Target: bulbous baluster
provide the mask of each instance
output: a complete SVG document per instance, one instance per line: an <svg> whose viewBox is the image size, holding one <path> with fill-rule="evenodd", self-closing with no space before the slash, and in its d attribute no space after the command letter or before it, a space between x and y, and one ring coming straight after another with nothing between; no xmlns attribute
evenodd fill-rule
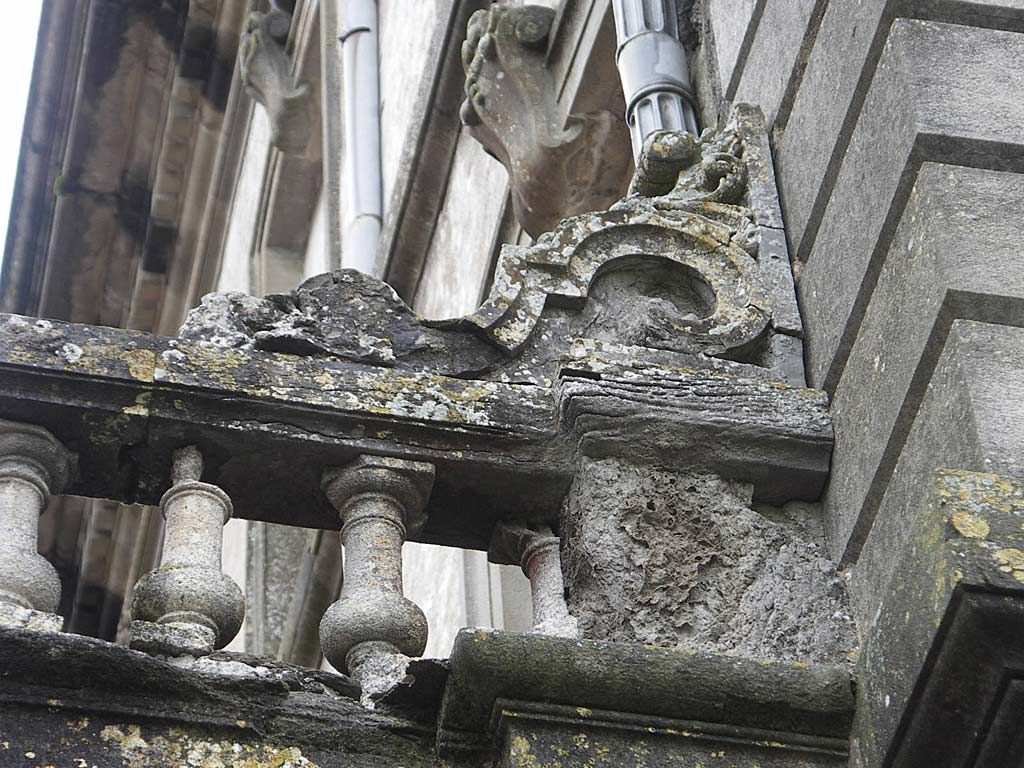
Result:
<svg viewBox="0 0 1024 768"><path fill-rule="evenodd" d="M428 627L424 613L402 594L401 549L408 532L421 526L425 519L423 512L433 483L434 471L432 464L364 454L345 467L327 471L323 483L325 493L343 520L342 539L345 550L344 582L340 597L325 613L320 626L321 644L326 658L340 670L350 672L363 686L364 700L384 690L404 674L406 657L421 655L426 645Z"/></svg>
<svg viewBox="0 0 1024 768"><path fill-rule="evenodd" d="M0 626L13 626L59 632L64 620L55 613L60 601L61 585L55 568L38 553L38 522L50 494L59 493L67 481L75 459L50 432L37 426L0 420Z"/></svg>
<svg viewBox="0 0 1024 768"><path fill-rule="evenodd" d="M238 586L221 571L223 526L232 516L232 503L219 487L199 481L203 468L202 456L195 446L175 451L171 487L159 502L165 519L165 535L161 566L138 581L132 604L131 647L168 655L201 655L228 644L240 629L244 616L244 598Z"/></svg>

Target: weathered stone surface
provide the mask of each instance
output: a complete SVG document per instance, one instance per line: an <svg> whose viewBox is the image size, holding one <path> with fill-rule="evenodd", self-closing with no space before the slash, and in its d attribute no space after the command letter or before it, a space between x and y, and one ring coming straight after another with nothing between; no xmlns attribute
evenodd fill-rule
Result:
<svg viewBox="0 0 1024 768"><path fill-rule="evenodd" d="M556 451L555 409L550 391L540 387L463 380L359 366L339 361L230 350L104 328L93 328L5 317L0 322L0 415L47 426L82 454L79 476L67 492L155 505L168 485L172 451L184 444L200 443L210 466L210 478L229 495L246 518L335 530L341 523L319 489L322 468L347 463L359 453L389 445L412 458L433 461L439 473L421 540L438 541L438 531L458 532L457 540L440 535L446 543L486 548L495 516L530 514L545 508L564 491L568 472ZM496 488L520 487L520 494L491 496L485 486ZM464 521L451 527L443 521L453 513ZM531 479L525 483L513 479L524 471ZM75 348L69 359L62 350Z"/></svg>
<svg viewBox="0 0 1024 768"><path fill-rule="evenodd" d="M901 559L894 554L914 540L918 530L923 488L929 488L935 467L950 467L979 472L995 472L1012 477L1024 477L1024 412L1009 404L1024 402L1024 329L959 320L953 322L942 354L931 376L927 392L908 429L907 439L881 499L874 522L855 567L851 569L851 593L859 622L867 626L889 592L890 580L902 573Z"/></svg>
<svg viewBox="0 0 1024 768"><path fill-rule="evenodd" d="M680 356L671 361L648 362L637 348L610 349L579 344L577 357L562 366L558 388L560 425L576 440L577 454L595 458L617 458L667 469L716 473L754 485L754 498L778 504L793 499L815 500L821 492L820 478L828 472L822 447L831 441L831 426L823 393L756 379L758 369L752 366L727 367L725 363L704 367L699 356Z"/></svg>
<svg viewBox="0 0 1024 768"><path fill-rule="evenodd" d="M363 768L430 766L433 762L433 726L428 722L413 720L393 709L390 714L368 712L352 699L359 691L346 677L233 654L220 654L197 661L181 660L174 665L100 640L65 634L48 636L23 630L0 630L0 674L5 682L0 693L1 755L17 755L21 762L30 751L41 764L73 764L80 759L91 765L130 765L142 768L164 768L197 759L234 768L289 765L326 766L342 764Z"/></svg>
<svg viewBox="0 0 1024 768"><path fill-rule="evenodd" d="M851 748L854 766L978 765L993 766L1012 765L1019 757L1020 721L1018 671L1024 660L1019 639L1024 623L1024 488L1018 480L988 473L938 469L916 498L913 533L896 555L900 566L873 617L864 627L866 638L858 669L858 708Z"/></svg>
<svg viewBox="0 0 1024 768"><path fill-rule="evenodd" d="M849 148L851 138L865 104L865 98L879 72L883 49L888 43L893 24L902 19L920 19L960 25L1020 31L1024 25L1024 11L1018 3L1001 0L950 0L946 2L874 0L858 3L828 3L799 88L785 132L777 146L780 188L786 201L790 243L799 261L805 261ZM901 104L904 108L917 100L913 97ZM982 78L973 82L1001 82ZM805 230L812 236L804 243ZM890 119L895 111L884 113ZM946 80L939 76L936 85Z"/></svg>
<svg viewBox="0 0 1024 768"><path fill-rule="evenodd" d="M1004 211L1024 207L1024 175L927 163L921 169L891 245L880 268L878 281L832 403L838 446L825 499L831 545L835 554L854 561L873 524L945 346L955 319L961 318L1014 325L1024 323L1024 266L1019 255L1019 226ZM970 439L966 430L957 430L922 450L934 454L936 467L952 457L939 458L951 443ZM996 359L1012 360L1009 348L997 350L986 344ZM971 352L972 363L964 371L991 363ZM970 467L965 455L953 466ZM996 459L1009 458L1012 451Z"/></svg>
<svg viewBox="0 0 1024 768"><path fill-rule="evenodd" d="M401 549L409 532L421 528L425 520L423 512L434 481L434 468L432 464L364 454L348 465L326 471L323 482L324 491L342 519L345 576L340 597L326 612L320 624L321 643L326 658L338 669L351 672L364 688L364 701L387 691L404 678L407 658L423 654L429 629L423 611L403 595Z"/></svg>
<svg viewBox="0 0 1024 768"><path fill-rule="evenodd" d="M767 516L750 509L751 487L709 474L659 471L618 460L582 460L560 522L569 607L586 638L697 649L750 658L843 663L854 648L853 622L848 609L844 585L827 556L822 539L801 527L799 512L790 520L783 515ZM814 514L804 525L814 527Z"/></svg>
<svg viewBox="0 0 1024 768"><path fill-rule="evenodd" d="M534 633L574 638L579 636L578 622L568 611L565 598L565 589L560 556L560 540L546 524L501 523L497 526L488 551L489 561L500 564L518 564L530 582Z"/></svg>
<svg viewBox="0 0 1024 768"><path fill-rule="evenodd" d="M173 451L172 485L160 500L160 507L165 519L164 538L160 567L142 577L135 587L132 602L132 617L146 622L198 625L213 632L213 647L223 648L236 636L243 622L245 609L244 597L238 585L222 571L223 525L231 519L233 508L230 498L217 486L199 481L204 469L203 455L194 444ZM167 635L166 643L172 650L177 643L205 647L207 634L199 631L200 641L191 632L174 630ZM147 636L144 642L161 644L144 623L138 626Z"/></svg>
<svg viewBox="0 0 1024 768"><path fill-rule="evenodd" d="M362 274L345 270L312 278L290 294L256 299L240 294L209 295L181 329L183 340L207 341L222 347L284 352L459 376L551 380L558 358L576 336L762 363L771 330L797 335L801 332L787 257L776 229L782 225L762 119L754 108L740 108L725 131L700 137L667 133L649 139L634 186L637 191L610 210L568 218L531 246L504 246L488 299L472 314L445 322L418 319L388 286ZM771 244L759 262L758 244L763 239Z"/></svg>
<svg viewBox="0 0 1024 768"><path fill-rule="evenodd" d="M619 197L630 166L629 133L621 115L605 110L564 116L558 101L558 88L545 56L555 12L545 6L529 5L521 7L494 7L476 12L471 18L462 51L467 99L462 105L461 116L471 134L508 169L515 216L533 238L554 229L562 218L609 207Z"/></svg>
<svg viewBox="0 0 1024 768"><path fill-rule="evenodd" d="M923 162L929 161L1020 171L1024 134L1011 106L1021 103L1000 85L981 93L978 83L1000 83L1005 73L1024 67L1024 37L1020 34L914 20L895 21L835 185L811 250L807 250L799 281L808 339L808 379L813 385L834 391L877 284L878 277ZM841 250L843 259L830 258Z"/></svg>
<svg viewBox="0 0 1024 768"><path fill-rule="evenodd" d="M710 0L703 4L703 16L713 38L713 54L715 58L717 74L721 82L721 93L726 100L732 101L735 88L732 84L734 77L743 73L746 59L749 51L752 28L756 30L761 15L757 0Z"/></svg>
<svg viewBox="0 0 1024 768"><path fill-rule="evenodd" d="M34 611L56 613L60 599L61 584L55 567L38 552L39 520L52 493L61 493L74 469L74 457L49 431L36 425L0 420L0 603L11 604Z"/></svg>
<svg viewBox="0 0 1024 768"><path fill-rule="evenodd" d="M7 601L0 600L0 627L24 629L43 632L60 632L63 624L63 617L55 614L26 608Z"/></svg>
<svg viewBox="0 0 1024 768"><path fill-rule="evenodd" d="M195 657L208 655L214 651L217 635L214 629L203 624L178 622L161 623L139 620L131 621L129 646L134 650L156 655L176 657L186 655Z"/></svg>
<svg viewBox="0 0 1024 768"><path fill-rule="evenodd" d="M771 130L781 112L786 120L808 55L813 47L818 18L827 4L819 0L774 0L761 3L761 14L755 19L756 29L747 33L751 37L741 71L735 72L726 86L726 95L731 101L757 103L764 112L767 124Z"/></svg>
<svg viewBox="0 0 1024 768"><path fill-rule="evenodd" d="M259 299L240 293L216 293L205 296L200 307L191 312L179 335L183 340L208 341L224 348L256 349L300 355L323 355L375 365L452 373L484 368L498 359L499 353L470 333L440 330L419 319L388 285L355 270L342 270L310 278L291 294L273 295Z"/></svg>
<svg viewBox="0 0 1024 768"><path fill-rule="evenodd" d="M758 661L627 644L575 640L483 630L464 630L457 638L439 724L439 751L442 757L470 756L488 753L496 735L506 757L523 754L514 732L506 739L506 728L514 728L518 717L532 723L534 715L584 738L560 758L576 757L580 764L602 765L589 740L631 738L634 745L647 733L652 753L633 752L626 764L649 767L703 760L712 766L723 749L743 767L752 766L751 758L764 760L763 765L842 765L854 698L849 673L837 667ZM808 762L780 763L784 756ZM766 744L779 751L761 751Z"/></svg>

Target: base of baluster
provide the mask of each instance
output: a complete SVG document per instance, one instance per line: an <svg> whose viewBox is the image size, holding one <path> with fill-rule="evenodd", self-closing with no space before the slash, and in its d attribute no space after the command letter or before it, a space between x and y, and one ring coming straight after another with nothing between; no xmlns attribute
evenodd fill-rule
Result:
<svg viewBox="0 0 1024 768"><path fill-rule="evenodd" d="M43 632L58 632L62 630L64 620L62 616L56 614L35 610L4 601L0 601L0 627L22 629Z"/></svg>
<svg viewBox="0 0 1024 768"><path fill-rule="evenodd" d="M176 656L205 656L215 651L216 633L210 628L201 624L189 623L159 623L135 620L131 622L129 633L129 648L153 655Z"/></svg>

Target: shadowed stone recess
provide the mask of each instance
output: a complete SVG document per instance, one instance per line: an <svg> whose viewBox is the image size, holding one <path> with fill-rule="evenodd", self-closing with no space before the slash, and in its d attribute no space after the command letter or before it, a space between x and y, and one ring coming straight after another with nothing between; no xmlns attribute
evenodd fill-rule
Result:
<svg viewBox="0 0 1024 768"><path fill-rule="evenodd" d="M701 472L670 472L610 459L596 461L584 458L562 516L563 566L569 588L569 608L579 621L584 638L693 648L747 657L836 663L846 661L856 642L845 592L821 541L801 525L780 515L772 519L750 508L751 486Z"/></svg>

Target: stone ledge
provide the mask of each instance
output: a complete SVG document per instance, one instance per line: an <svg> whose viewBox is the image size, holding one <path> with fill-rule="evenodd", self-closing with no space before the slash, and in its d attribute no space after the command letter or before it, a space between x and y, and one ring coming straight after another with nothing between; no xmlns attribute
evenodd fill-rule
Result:
<svg viewBox="0 0 1024 768"><path fill-rule="evenodd" d="M459 633L451 657L451 672L439 720L439 749L442 756L484 751L491 745L498 717L505 710L530 711L524 704L508 705L506 700L538 704L548 713L573 711L583 721L601 709L652 727L676 727L685 738L686 726L669 726L657 718L698 723L703 734L721 733L719 726L764 738L767 730L779 744L794 745L811 741L834 753L843 751L853 713L853 693L850 676L845 669L735 658L630 644L581 641L477 629Z"/></svg>
<svg viewBox="0 0 1024 768"><path fill-rule="evenodd" d="M406 704L428 705L420 712L393 707L387 712L369 712L358 704L359 688L344 676L223 651L200 659L172 664L101 640L63 633L50 635L22 630L0 628L0 718L5 744L0 755L23 755L31 750L39 763L74 764L79 757L96 766L130 764L145 768L184 764L193 750L207 759L217 758L228 768L256 765L282 765L273 759L290 756L293 765L326 766L343 764L361 768L382 768L399 765L415 768L433 766L434 727L431 720L437 706L407 696Z"/></svg>

